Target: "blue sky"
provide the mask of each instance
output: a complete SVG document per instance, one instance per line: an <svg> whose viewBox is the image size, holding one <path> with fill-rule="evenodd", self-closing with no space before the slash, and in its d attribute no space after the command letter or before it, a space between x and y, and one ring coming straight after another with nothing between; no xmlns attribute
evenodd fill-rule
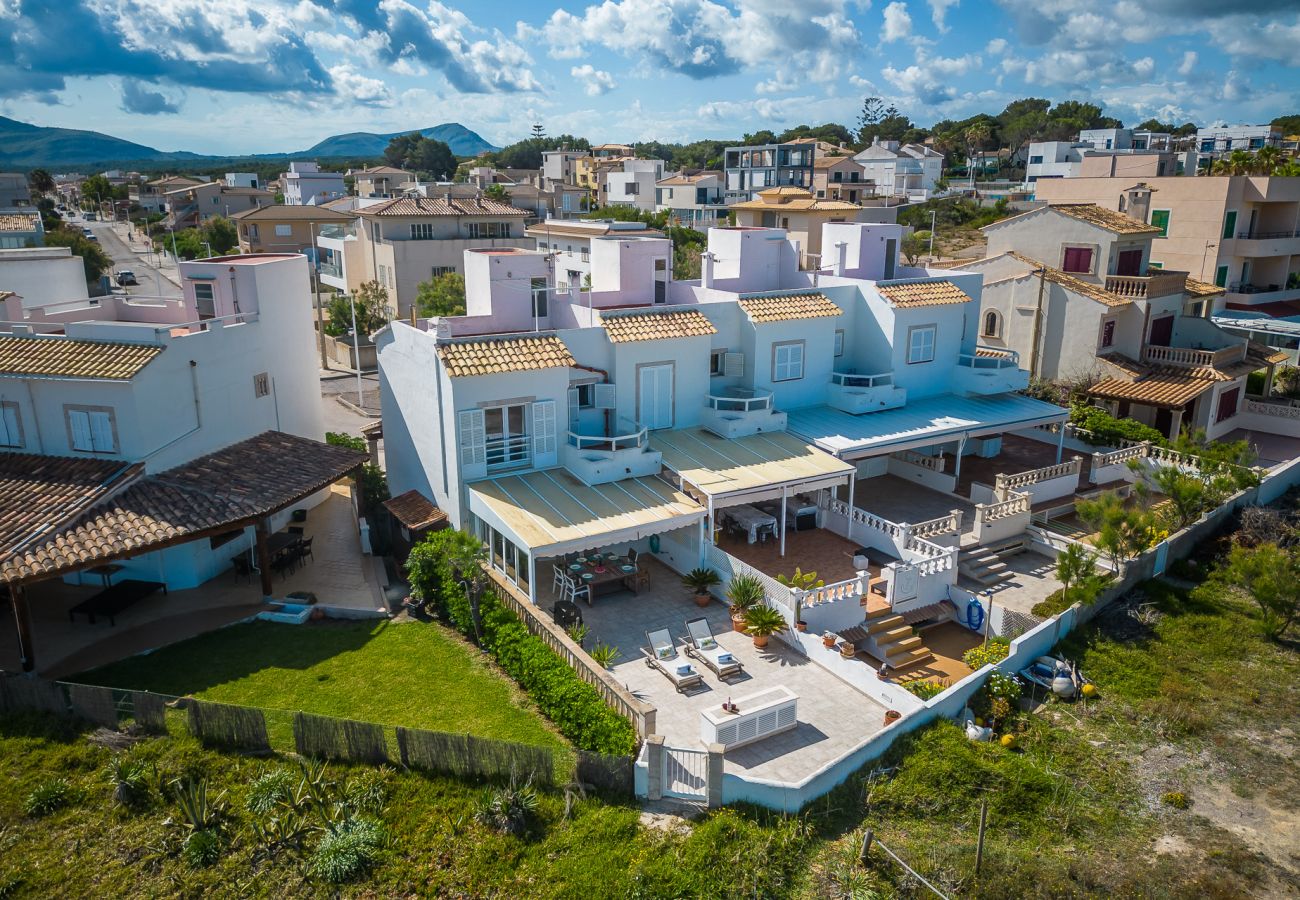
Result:
<svg viewBox="0 0 1300 900"><path fill-rule="evenodd" d="M609 0L591 3L374 0L0 0L0 114L39 124L96 129L164 149L217 153L294 151L340 131L396 131L457 120L499 145L520 139L537 120L552 134L571 132L597 141L690 140L830 120L852 125L865 95L881 95L919 123L1001 110L1009 100L1027 96L1090 99L1130 125L1151 116L1177 121L1255 123L1300 110L1300 8L1299 0L1117 0L1108 5L1061 0Z"/></svg>

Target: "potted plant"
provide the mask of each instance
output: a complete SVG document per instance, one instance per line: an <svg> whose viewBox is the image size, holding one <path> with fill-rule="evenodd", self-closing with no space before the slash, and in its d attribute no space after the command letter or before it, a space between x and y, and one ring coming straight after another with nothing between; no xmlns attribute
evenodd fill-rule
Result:
<svg viewBox="0 0 1300 900"><path fill-rule="evenodd" d="M829 630L823 633L822 639L824 647L829 648L827 649L833 648L836 642L836 636Z"/></svg>
<svg viewBox="0 0 1300 900"><path fill-rule="evenodd" d="M617 658L621 655L618 648L598 641L592 649L589 654L593 660L598 665L605 669L609 669Z"/></svg>
<svg viewBox="0 0 1300 900"><path fill-rule="evenodd" d="M778 574L777 578L779 582L792 590L795 608L796 628L800 631L806 631L807 623L802 620L802 594L807 591L824 586L824 580L819 579L816 571L803 573L800 567L796 566L795 572L789 576Z"/></svg>
<svg viewBox="0 0 1300 900"><path fill-rule="evenodd" d="M703 567L697 567L682 577L683 584L694 591L696 605L703 608L708 606L711 601L709 593L711 588L721 583L721 577L711 569Z"/></svg>
<svg viewBox="0 0 1300 900"><path fill-rule="evenodd" d="M735 631L745 631L745 612L764 602L765 592L761 581L751 573L734 576L727 587L726 595L730 603L730 613Z"/></svg>
<svg viewBox="0 0 1300 900"><path fill-rule="evenodd" d="M745 616L746 631L752 636L755 648L766 648L770 636L782 630L787 626L784 618L777 610L765 605L757 605L746 611Z"/></svg>
<svg viewBox="0 0 1300 900"><path fill-rule="evenodd" d="M580 622L572 625L567 629L567 633L570 638L581 647L585 649L585 641L590 634L590 628L586 625Z"/></svg>

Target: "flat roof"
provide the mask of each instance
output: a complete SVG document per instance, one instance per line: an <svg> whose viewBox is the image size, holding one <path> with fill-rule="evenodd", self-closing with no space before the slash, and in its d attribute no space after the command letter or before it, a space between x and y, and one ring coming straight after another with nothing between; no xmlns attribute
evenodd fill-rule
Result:
<svg viewBox="0 0 1300 900"><path fill-rule="evenodd" d="M856 415L841 411L825 405L794 410L788 412L788 429L826 451L841 456L866 456L926 446L966 436L975 437L1068 420L1070 410L1022 395L1008 393L976 397L945 394L909 401L904 407Z"/></svg>
<svg viewBox="0 0 1300 900"><path fill-rule="evenodd" d="M589 486L561 468L477 481L468 486L470 511L510 537L512 541L536 556L555 556L638 539L696 524L704 518L706 511L688 495L655 477L632 478L597 486Z"/></svg>
<svg viewBox="0 0 1300 900"><path fill-rule="evenodd" d="M731 497L738 502L749 502L743 495L787 487L815 489L847 482L855 467L786 432L762 433L734 439L726 439L700 428L652 432L650 446L662 453L664 464L677 473L699 495L719 500Z"/></svg>

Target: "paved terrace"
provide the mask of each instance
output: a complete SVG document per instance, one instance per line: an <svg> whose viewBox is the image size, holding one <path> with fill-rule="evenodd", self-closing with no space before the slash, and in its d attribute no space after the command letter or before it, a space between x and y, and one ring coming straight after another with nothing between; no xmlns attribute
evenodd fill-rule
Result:
<svg viewBox="0 0 1300 900"><path fill-rule="evenodd" d="M591 648L597 640L618 647L620 655L613 668L614 676L637 696L657 707L657 730L671 747L701 749L700 712L778 685L784 685L798 695L798 728L727 753L725 770L736 775L791 782L804 779L883 728L884 707L773 638L765 650L754 648L751 637L733 632L727 607L718 601L703 609L697 607L675 573L651 560L651 588L636 595L628 591L599 596L591 607L582 604L583 619L592 631L586 645ZM724 682L700 663L692 663L703 676L705 686L680 695L666 676L647 666L640 651L647 631L668 627L677 643L685 640L685 620L706 616L720 644L744 664L745 674ZM544 607L553 602L546 587L538 600Z"/></svg>

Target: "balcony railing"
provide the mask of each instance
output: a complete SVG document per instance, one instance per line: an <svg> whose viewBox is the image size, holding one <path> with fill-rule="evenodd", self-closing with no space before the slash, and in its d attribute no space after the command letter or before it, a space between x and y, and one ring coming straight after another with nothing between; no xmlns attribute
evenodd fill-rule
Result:
<svg viewBox="0 0 1300 900"><path fill-rule="evenodd" d="M485 442L487 468L489 472L529 465L531 460L532 438L527 435L491 438Z"/></svg>
<svg viewBox="0 0 1300 900"><path fill-rule="evenodd" d="M1214 350L1160 346L1147 344L1143 346L1142 357L1144 362L1187 367L1221 367L1244 361L1246 354L1246 344L1244 343Z"/></svg>
<svg viewBox="0 0 1300 900"><path fill-rule="evenodd" d="M746 412L768 410L772 408L773 396L771 391L738 388L730 388L718 393L711 393L706 396L706 406L711 409L728 412Z"/></svg>
<svg viewBox="0 0 1300 900"><path fill-rule="evenodd" d="M977 346L975 353L965 353L959 354L958 364L968 368L993 370L1002 369L1014 369L1019 368L1019 359L1016 351L997 348Z"/></svg>
<svg viewBox="0 0 1300 900"><path fill-rule="evenodd" d="M831 376L831 383L840 387L853 388L873 388L893 385L893 372L864 375L846 373L833 372Z"/></svg>
<svg viewBox="0 0 1300 900"><path fill-rule="evenodd" d="M1287 239L1300 237L1300 231L1293 231L1261 232L1242 231L1237 233L1236 239L1255 240Z"/></svg>
<svg viewBox="0 0 1300 900"><path fill-rule="evenodd" d="M1106 275L1105 280L1105 290L1123 297L1140 299L1160 297L1184 293L1186 285L1187 272L1178 271L1161 271L1155 274L1143 276Z"/></svg>
<svg viewBox="0 0 1300 900"><path fill-rule="evenodd" d="M567 444L580 450L595 450L613 452L617 451L644 448L647 441L648 429L626 420L619 419L615 435L590 435L569 431L567 435Z"/></svg>
<svg viewBox="0 0 1300 900"><path fill-rule="evenodd" d="M356 238L356 233L355 226L351 225L327 224L321 226L317 233L318 237L323 238L339 239Z"/></svg>
<svg viewBox="0 0 1300 900"><path fill-rule="evenodd" d="M319 271L321 275L328 276L340 279L344 277L341 265L322 262L319 266Z"/></svg>

